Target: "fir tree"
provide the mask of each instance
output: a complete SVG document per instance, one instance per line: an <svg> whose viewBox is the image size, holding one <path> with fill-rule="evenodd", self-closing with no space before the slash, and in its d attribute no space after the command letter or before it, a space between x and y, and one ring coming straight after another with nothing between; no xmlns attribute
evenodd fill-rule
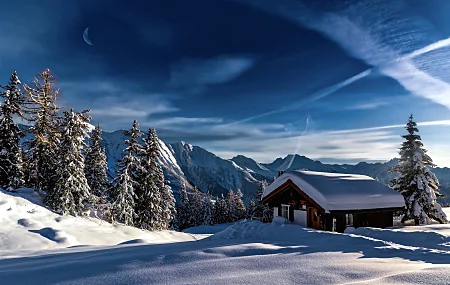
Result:
<svg viewBox="0 0 450 285"><path fill-rule="evenodd" d="M228 223L228 213L229 213L227 204L223 194L221 196L217 197L216 202L214 208L214 213L213 217L214 224L217 224Z"/></svg>
<svg viewBox="0 0 450 285"><path fill-rule="evenodd" d="M142 134L140 130L137 121L135 120L131 129L124 132L125 137L126 136L130 138L124 141L127 146L124 151L126 154L119 162L119 168L117 172L117 177L113 180L114 189L112 205L119 219L126 225L134 225L134 219L136 219L134 193L136 186L137 175L141 168L139 156L142 152L142 147L138 141Z"/></svg>
<svg viewBox="0 0 450 285"><path fill-rule="evenodd" d="M228 223L236 221L236 203L235 196L234 192L230 189L228 192L227 197L225 201L227 210L226 221Z"/></svg>
<svg viewBox="0 0 450 285"><path fill-rule="evenodd" d="M256 219L263 221L262 220L264 215L263 214L265 206L263 205L262 201L262 197L264 190L267 186L267 181L264 180L259 183L258 191L256 197L256 204L254 210L253 218Z"/></svg>
<svg viewBox="0 0 450 285"><path fill-rule="evenodd" d="M0 95L3 99L3 102L1 106L0 129L0 186L10 191L14 191L23 184L24 172L23 174L22 149L20 145L20 139L24 136L18 125L13 121L13 116L23 117L22 110L25 101L24 96L19 87L21 83L15 71L11 76L9 84L6 86L1 86L4 91L0 93Z"/></svg>
<svg viewBox="0 0 450 285"><path fill-rule="evenodd" d="M406 126L407 134L402 136L405 140L402 144L399 152L400 156L398 165L393 168L394 171L399 173L399 176L392 181L392 188L398 191L404 196L406 207L402 221L402 223L408 220L414 219L416 224L422 223L426 224L430 223L430 218L442 223L448 223L447 218L441 207L436 201L437 197L441 195L438 189L439 183L434 173L431 172L428 167L435 167L434 163L423 147L420 136L416 134L418 131L417 125L413 120L412 114Z"/></svg>
<svg viewBox="0 0 450 285"><path fill-rule="evenodd" d="M205 196L205 197L203 201L203 214L204 212L203 223L205 225L214 225L213 216L214 205L213 205L211 196L208 191L208 193Z"/></svg>
<svg viewBox="0 0 450 285"><path fill-rule="evenodd" d="M183 183L181 186L181 200L179 204L176 209L176 217L175 226L178 231L182 231L187 228L189 227L189 222L191 214L190 212L189 199L185 184Z"/></svg>
<svg viewBox="0 0 450 285"><path fill-rule="evenodd" d="M145 147L142 153L144 156L141 161L141 167L137 177L136 198L135 210L137 217L136 221L138 226L151 230L155 230L168 229L170 223L173 219L173 215L175 210L175 200L170 186L166 185L162 169L158 162L160 155L159 141L155 129L148 130L148 137L144 139Z"/></svg>
<svg viewBox="0 0 450 285"><path fill-rule="evenodd" d="M98 197L106 197L107 193L106 192L108 185L107 169L108 167L107 163L107 159L104 148L102 144L103 141L102 136L102 132L99 123L91 133L89 141L89 145L86 152L85 165L85 175L91 190L91 194L92 194Z"/></svg>
<svg viewBox="0 0 450 285"><path fill-rule="evenodd" d="M58 163L58 146L60 141L59 122L57 115L59 109L56 104L59 96L59 89L55 89L55 77L48 68L40 73L38 77L34 79L34 89L24 83L24 90L28 96L26 104L27 106L26 113L31 116L28 120L35 123L31 128L31 132L34 136L32 140L27 142L26 161L26 166L29 170L29 175L27 184L32 187L37 191L43 190L51 195L56 183L56 176L55 167Z"/></svg>
<svg viewBox="0 0 450 285"><path fill-rule="evenodd" d="M252 199L251 199L247 208L246 217L248 219L253 219L255 211L256 205L255 201Z"/></svg>
<svg viewBox="0 0 450 285"><path fill-rule="evenodd" d="M271 206L270 208L268 204L264 204L263 206L263 210L262 219L261 221L265 223L268 223L272 221L274 216L273 209Z"/></svg>
<svg viewBox="0 0 450 285"><path fill-rule="evenodd" d="M55 188L46 196L46 204L55 211L61 214L67 214L80 215L85 209L85 204L90 195L90 190L84 172L84 159L82 152L85 145L84 140L87 135L89 119L88 110L81 113L75 113L72 109L68 112L64 112L64 117L61 125L62 135L62 139L59 151L59 162L56 166L56 176L57 178Z"/></svg>
<svg viewBox="0 0 450 285"><path fill-rule="evenodd" d="M242 219L245 218L246 210L246 208L244 203L242 200L242 193L239 188L234 196L234 209L235 207L233 221L237 221Z"/></svg>
<svg viewBox="0 0 450 285"><path fill-rule="evenodd" d="M189 196L189 202L190 214L191 212L189 223L189 227L193 227L202 225L204 221L204 217L205 215L203 205L203 196L201 192L196 188L195 187L193 191Z"/></svg>

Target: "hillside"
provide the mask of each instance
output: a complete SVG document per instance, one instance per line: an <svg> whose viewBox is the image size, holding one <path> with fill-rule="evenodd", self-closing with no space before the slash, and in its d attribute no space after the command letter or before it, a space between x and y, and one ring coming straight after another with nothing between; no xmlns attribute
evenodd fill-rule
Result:
<svg viewBox="0 0 450 285"><path fill-rule="evenodd" d="M162 243L191 241L196 239L194 235L171 231L151 232L119 224L113 225L93 217L83 217L61 216L52 212L42 205L42 197L31 189L21 188L15 193L6 192L0 189L0 258L34 254L42 251L78 247L84 247L111 246L123 244L146 243Z"/></svg>

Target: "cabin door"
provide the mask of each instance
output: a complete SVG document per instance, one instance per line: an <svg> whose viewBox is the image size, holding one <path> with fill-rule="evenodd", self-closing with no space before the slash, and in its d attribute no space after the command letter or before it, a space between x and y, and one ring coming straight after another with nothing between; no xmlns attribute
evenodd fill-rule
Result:
<svg viewBox="0 0 450 285"><path fill-rule="evenodd" d="M316 208L310 207L308 209L308 226L315 229L320 229L320 217Z"/></svg>

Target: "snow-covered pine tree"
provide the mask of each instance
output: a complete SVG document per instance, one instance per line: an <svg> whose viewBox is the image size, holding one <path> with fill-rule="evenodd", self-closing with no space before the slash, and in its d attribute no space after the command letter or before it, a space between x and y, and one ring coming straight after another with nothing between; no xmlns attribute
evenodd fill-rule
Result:
<svg viewBox="0 0 450 285"><path fill-rule="evenodd" d="M136 200L135 205L136 219L136 223L139 227L151 230L157 230L168 229L173 217L175 209L175 200L170 186L166 185L162 168L158 163L158 159L160 155L159 141L155 129L149 129L147 138L144 139L145 145L142 153L144 157L141 160L141 167L137 177L137 185L135 190Z"/></svg>
<svg viewBox="0 0 450 285"><path fill-rule="evenodd" d="M246 208L244 202L242 201L242 197L243 195L239 188L236 193L234 195L234 202L235 212L234 210L235 217L233 217L233 220L236 221L240 220L244 218L245 218L246 210Z"/></svg>
<svg viewBox="0 0 450 285"><path fill-rule="evenodd" d="M189 227L189 222L191 214L190 212L189 199L185 184L183 183L182 182L181 189L181 197L179 205L176 208L176 214L175 227L178 231L182 231L187 228Z"/></svg>
<svg viewBox="0 0 450 285"><path fill-rule="evenodd" d="M189 227L193 227L202 225L204 221L204 216L205 216L204 212L203 203L203 193L196 188L194 188L194 190L189 195L189 202L191 217L190 215Z"/></svg>
<svg viewBox="0 0 450 285"><path fill-rule="evenodd" d="M448 223L447 218L440 205L436 200L440 194L438 189L439 183L434 173L431 172L428 167L435 167L434 163L423 147L420 136L416 134L418 131L417 125L413 120L412 114L406 126L407 134L402 136L405 140L400 148L399 155L400 153L399 163L392 169L400 175L392 181L392 188L399 192L404 196L406 207L402 221L402 223L408 220L414 219L416 224L429 224L431 218L441 223Z"/></svg>
<svg viewBox="0 0 450 285"><path fill-rule="evenodd" d="M231 188L228 192L227 196L225 201L226 201L227 212L226 221L228 223L237 221L236 220L236 216L237 218L236 211L236 204L235 195L232 189Z"/></svg>
<svg viewBox="0 0 450 285"><path fill-rule="evenodd" d="M269 207L269 205L268 204L264 204L263 207L263 213L261 222L267 223L272 222L274 216L273 209L274 208Z"/></svg>
<svg viewBox="0 0 450 285"><path fill-rule="evenodd" d="M227 204L223 194L222 195L216 198L216 202L214 208L214 216L213 214L214 220L214 224L218 224L227 223L229 222L228 216L228 212L229 213Z"/></svg>
<svg viewBox="0 0 450 285"><path fill-rule="evenodd" d="M157 185L161 194L161 204L160 206L162 211L160 217L160 229L165 230L169 229L170 225L173 221L176 213L175 202L175 198L172 189L168 183L165 179L162 167L159 165L158 160L161 155L158 136L157 137L156 129L153 128L148 130L149 137L152 141L152 147L150 148L153 158L152 163L152 168L157 178Z"/></svg>
<svg viewBox="0 0 450 285"><path fill-rule="evenodd" d="M264 180L259 183L258 191L257 192L256 199L255 203L256 203L253 216L252 218L262 221L263 217L264 208L265 208L262 202L262 197L264 190L267 186L268 185L266 180Z"/></svg>
<svg viewBox="0 0 450 285"><path fill-rule="evenodd" d="M108 186L107 168L108 168L107 162L107 158L105 152L104 146L102 145L103 141L102 136L102 131L99 123L91 133L89 140L89 144L86 152L85 161L85 175L91 190L91 194L96 196L100 198L105 198L107 195L106 191Z"/></svg>
<svg viewBox="0 0 450 285"><path fill-rule="evenodd" d="M174 221L176 214L176 201L171 187L167 181L166 181L163 189L161 197L162 199L162 207L163 211L162 213L161 228L162 230L173 229L174 227Z"/></svg>
<svg viewBox="0 0 450 285"><path fill-rule="evenodd" d="M203 211L204 215L203 220L203 225L214 225L213 217L214 207L212 200L212 198L209 192L208 191L204 198L203 203Z"/></svg>
<svg viewBox="0 0 450 285"><path fill-rule="evenodd" d="M248 219L253 219L255 210L256 204L254 200L255 199L251 199L247 208L246 217Z"/></svg>
<svg viewBox="0 0 450 285"><path fill-rule="evenodd" d="M56 166L56 184L54 188L46 197L46 204L56 212L64 215L68 214L77 215L81 215L85 209L85 205L90 195L90 191L84 171L84 157L82 153L85 146L84 140L87 135L88 129L88 123L90 119L87 109L80 113L75 113L72 108L70 111L65 111L63 119L61 123L62 138L59 150L59 162Z"/></svg>
<svg viewBox="0 0 450 285"><path fill-rule="evenodd" d="M48 68L38 75L34 80L34 89L24 83L24 89L27 96L26 109L26 113L31 116L27 119L35 124L30 128L34 138L26 143L27 147L26 154L25 163L29 173L28 181L26 181L27 185L32 187L37 191L43 190L50 194L56 183L56 178L55 167L58 163L58 147L60 140L59 119L57 115L59 108L56 103L59 96L59 89L55 88L56 79Z"/></svg>
<svg viewBox="0 0 450 285"><path fill-rule="evenodd" d="M14 116L23 117L22 110L24 106L25 98L19 86L21 83L16 72L14 72L11 76L8 86L0 86L4 91L0 92L0 96L3 98L3 102L1 106L0 129L0 186L10 191L14 191L24 183L24 178L22 156L22 149L20 143L20 139L24 136L18 125L13 120Z"/></svg>
<svg viewBox="0 0 450 285"><path fill-rule="evenodd" d="M142 134L140 130L137 121L135 120L131 129L124 132L125 137L126 136L130 138L124 141L127 146L124 151L127 154L119 161L117 175L113 182L114 187L113 192L113 201L112 206L115 211L119 221L121 221L126 225L134 225L134 219L136 218L135 209L135 200L134 200L136 184L136 180L138 171L141 171L141 166L139 156L142 152L142 147L138 141Z"/></svg>

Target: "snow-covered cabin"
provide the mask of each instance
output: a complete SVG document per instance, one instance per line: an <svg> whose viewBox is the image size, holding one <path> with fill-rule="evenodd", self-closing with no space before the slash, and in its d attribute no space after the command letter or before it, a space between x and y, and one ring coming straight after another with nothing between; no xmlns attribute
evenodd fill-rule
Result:
<svg viewBox="0 0 450 285"><path fill-rule="evenodd" d="M274 208L274 217L280 216L286 218L286 221L315 229L342 232L348 227L360 227L364 226L381 228L393 226L393 213L398 210L403 209L405 205L403 196L399 193L368 176L361 175L304 171L289 171L281 174L263 191L262 202Z"/></svg>

